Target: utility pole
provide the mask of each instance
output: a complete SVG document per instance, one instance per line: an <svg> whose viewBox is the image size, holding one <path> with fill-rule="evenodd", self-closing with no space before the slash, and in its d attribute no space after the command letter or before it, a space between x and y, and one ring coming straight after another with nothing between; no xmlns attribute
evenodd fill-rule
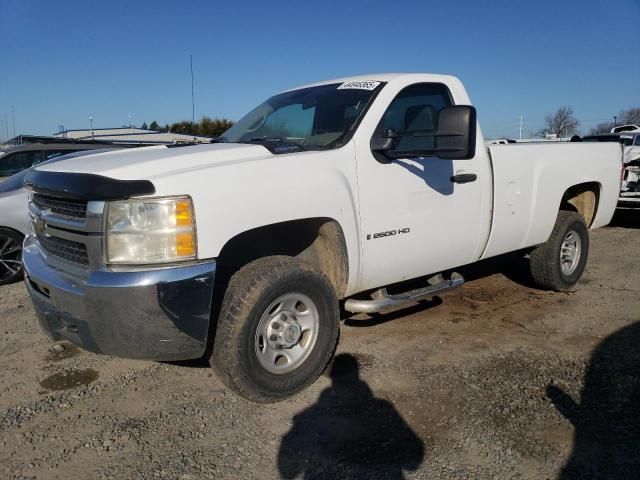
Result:
<svg viewBox="0 0 640 480"><path fill-rule="evenodd" d="M94 139L93 124L93 117L91 116L89 116L90 126L90 132L92 139Z"/></svg>
<svg viewBox="0 0 640 480"><path fill-rule="evenodd" d="M523 115L520 116L519 133L519 139L522 140L523 121Z"/></svg>
<svg viewBox="0 0 640 480"><path fill-rule="evenodd" d="M17 136L16 135L15 124L15 110L13 106L11 107L12 113L12 117L13 133L13 137Z"/></svg>
<svg viewBox="0 0 640 480"><path fill-rule="evenodd" d="M617 116L613 116L614 122L614 127L617 126Z"/></svg>
<svg viewBox="0 0 640 480"><path fill-rule="evenodd" d="M192 113L192 123L195 124L195 111L194 92L194 85L193 64L193 57L194 56L190 55L190 65L191 81Z"/></svg>

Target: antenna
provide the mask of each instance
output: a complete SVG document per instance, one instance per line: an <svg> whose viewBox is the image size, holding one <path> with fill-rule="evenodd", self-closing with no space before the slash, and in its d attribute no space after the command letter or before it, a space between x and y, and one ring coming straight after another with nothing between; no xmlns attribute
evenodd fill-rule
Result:
<svg viewBox="0 0 640 480"><path fill-rule="evenodd" d="M191 89L192 111L192 123L195 124L195 112L194 91L194 84L193 63L193 57L191 53L190 56L190 62L191 84Z"/></svg>

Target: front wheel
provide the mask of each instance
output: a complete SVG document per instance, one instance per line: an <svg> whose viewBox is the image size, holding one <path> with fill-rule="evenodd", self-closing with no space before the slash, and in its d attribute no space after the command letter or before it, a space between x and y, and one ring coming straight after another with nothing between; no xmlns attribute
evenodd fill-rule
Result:
<svg viewBox="0 0 640 480"><path fill-rule="evenodd" d="M336 294L328 279L312 265L287 257L276 256L259 259L248 264L233 275L224 297L216 329L211 365L228 387L245 398L262 403L279 401L296 393L315 381L329 362L336 345L339 328L339 312Z"/></svg>
<svg viewBox="0 0 640 480"><path fill-rule="evenodd" d="M564 291L573 287L581 277L586 266L589 247L588 229L582 216L575 212L567 211L560 211L550 237L546 243L537 247L530 255L530 267L532 276L536 284L544 288L560 291Z"/></svg>
<svg viewBox="0 0 640 480"><path fill-rule="evenodd" d="M22 255L22 248L23 236L14 231L4 228L0 228L0 285L4 285L15 282L23 278Z"/></svg>

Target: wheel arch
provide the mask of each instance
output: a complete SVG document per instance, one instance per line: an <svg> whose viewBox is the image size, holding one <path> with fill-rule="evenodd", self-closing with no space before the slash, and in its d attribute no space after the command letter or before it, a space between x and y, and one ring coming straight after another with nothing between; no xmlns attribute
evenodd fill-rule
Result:
<svg viewBox="0 0 640 480"><path fill-rule="evenodd" d="M17 229L8 226L0 225L0 230L6 230L11 231L19 235L20 235L23 239L26 235Z"/></svg>
<svg viewBox="0 0 640 480"><path fill-rule="evenodd" d="M338 298L343 298L347 292L349 277L349 258L343 229L335 219L324 217L309 218L285 221L257 227L237 234L225 243L218 257L218 275L227 279L243 266L256 259L276 255L284 255L296 258L316 266L329 279L335 290Z"/></svg>
<svg viewBox="0 0 640 480"><path fill-rule="evenodd" d="M600 182L586 182L574 185L566 189L563 195L560 203L559 210L573 211L581 215L590 229L596 216L602 187Z"/></svg>

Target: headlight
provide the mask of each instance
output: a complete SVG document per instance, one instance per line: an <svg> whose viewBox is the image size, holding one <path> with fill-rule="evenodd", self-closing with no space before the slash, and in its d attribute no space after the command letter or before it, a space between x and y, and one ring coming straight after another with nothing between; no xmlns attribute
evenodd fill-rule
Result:
<svg viewBox="0 0 640 480"><path fill-rule="evenodd" d="M107 264L149 264L168 263L196 258L197 250L196 233L192 200L188 197L174 197L172 198L144 199L110 202L108 206L106 229L106 238Z"/></svg>

